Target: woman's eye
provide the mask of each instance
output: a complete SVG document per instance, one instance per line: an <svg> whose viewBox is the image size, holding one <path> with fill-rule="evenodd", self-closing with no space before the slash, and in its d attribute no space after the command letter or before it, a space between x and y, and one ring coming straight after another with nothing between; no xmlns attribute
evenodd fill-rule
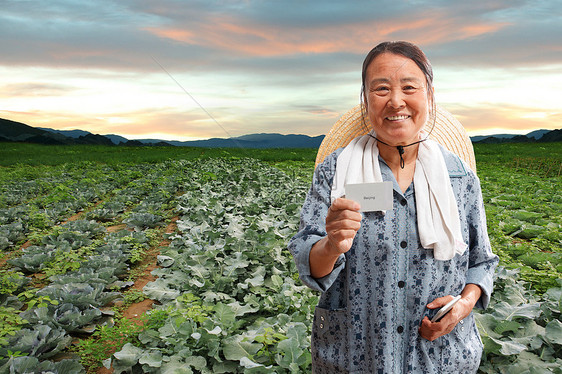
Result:
<svg viewBox="0 0 562 374"><path fill-rule="evenodd" d="M412 86L405 86L404 89L406 91L411 91L416 90L416 87Z"/></svg>
<svg viewBox="0 0 562 374"><path fill-rule="evenodd" d="M389 91L389 88L388 87L380 86L382 87L376 87L375 90L377 93L384 93Z"/></svg>

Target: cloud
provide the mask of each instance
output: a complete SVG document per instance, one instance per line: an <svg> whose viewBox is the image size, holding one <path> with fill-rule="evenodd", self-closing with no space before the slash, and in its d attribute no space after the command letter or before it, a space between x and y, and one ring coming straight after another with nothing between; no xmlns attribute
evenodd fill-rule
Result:
<svg viewBox="0 0 562 374"><path fill-rule="evenodd" d="M227 136L203 113L181 92L152 59L156 59L234 135L252 132L303 132L314 134L325 132L338 116L358 102L361 63L367 52L381 40L410 40L421 46L432 62L437 79L445 71L450 92L469 83L472 101L467 102L452 94L449 102L473 129L502 124L520 129L526 123L544 127L543 117L529 113L555 113L557 109L541 108L533 102L523 110L520 100L494 111L488 101L476 117L464 107L481 107L483 89L488 96L494 89L511 81L526 82L559 76L562 58L562 26L557 1L501 0L470 2L463 0L354 1L346 2L331 0L317 1L159 0L98 0L94 1L51 0L47 1L4 1L0 19L0 44L3 50L0 60L0 96L7 108L34 123L50 123L54 125L134 134L149 133L177 134L194 137ZM479 81L475 71L495 72L503 69L510 70L510 79L501 81L488 74L492 81ZM558 85L540 84L550 90L549 97L560 97Z"/></svg>
<svg viewBox="0 0 562 374"><path fill-rule="evenodd" d="M512 54L510 63L529 62L521 51L536 52L538 47L531 41L549 38L544 35L560 35L560 22L545 9L540 14L540 22L527 19L532 6L524 2L495 1L487 5L475 4L468 6L461 1L441 2L414 1L407 3L389 1L377 6L370 2L341 3L334 1L249 2L225 1L218 6L215 2L191 1L187 4L179 1L139 2L109 1L81 2L59 1L38 2L34 8L27 2L9 2L0 23L0 41L10 53L1 57L3 61L18 64L33 64L143 70L156 68L149 58L151 54L161 56L168 66L185 70L213 69L246 70L258 66L265 71L276 59L296 57L284 61L288 72L311 55L326 55L333 61L351 55L363 55L379 41L401 39L412 40L442 61L462 60L468 51L481 57L492 50L496 56L505 47ZM557 38L551 36L547 48L558 45ZM553 48L551 58L560 58L561 51ZM481 63L491 62L488 55ZM519 53L510 47L519 45ZM471 58L471 63L479 63L479 59Z"/></svg>
<svg viewBox="0 0 562 374"><path fill-rule="evenodd" d="M447 108L463 125L471 135L494 133L527 133L536 129L548 129L552 130L562 128L562 123L560 119L562 115L560 108L549 110L542 108L525 108L505 105L501 107L492 105L482 104L473 106L459 105L448 105Z"/></svg>
<svg viewBox="0 0 562 374"><path fill-rule="evenodd" d="M393 16L386 19L364 19L358 20L354 17L335 24L310 24L306 22L289 27L285 24L276 23L272 24L266 23L259 19L242 19L236 15L228 14L204 14L196 20L186 24L180 20L173 20L171 25L144 28L149 32L158 37L188 46L196 45L225 52L230 55L242 57L272 57L297 55L345 53L364 54L378 41L389 39L411 39L413 34L418 43L426 45L468 39L494 33L509 25L507 22L463 18L459 15L452 15L442 10L420 12L414 17L410 14Z"/></svg>
<svg viewBox="0 0 562 374"><path fill-rule="evenodd" d="M43 82L24 82L18 83L7 84L3 86L0 86L0 97L8 98L23 97L41 97L64 96L76 91L78 88L69 85Z"/></svg>

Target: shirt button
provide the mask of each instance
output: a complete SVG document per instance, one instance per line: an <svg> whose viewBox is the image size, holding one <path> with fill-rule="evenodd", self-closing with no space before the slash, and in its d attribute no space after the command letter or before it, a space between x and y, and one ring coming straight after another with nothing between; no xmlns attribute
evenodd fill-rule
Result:
<svg viewBox="0 0 562 374"><path fill-rule="evenodd" d="M400 288L404 288L405 284L405 282L403 281L399 281L398 283L398 287Z"/></svg>
<svg viewBox="0 0 562 374"><path fill-rule="evenodd" d="M324 318L326 317L322 316L320 317L321 321L324 321L326 319Z"/></svg>
<svg viewBox="0 0 562 374"><path fill-rule="evenodd" d="M400 202L401 205L404 206L408 203L407 202L405 199L402 199Z"/></svg>
<svg viewBox="0 0 562 374"><path fill-rule="evenodd" d="M319 329L323 329L324 327L325 326L321 323L319 327L321 328Z"/></svg>
<svg viewBox="0 0 562 374"><path fill-rule="evenodd" d="M402 241L400 244L400 245L402 248L406 248L407 247L407 243L406 241Z"/></svg>
<svg viewBox="0 0 562 374"><path fill-rule="evenodd" d="M404 327L402 326L398 326L397 331L398 333L402 333L404 331Z"/></svg>

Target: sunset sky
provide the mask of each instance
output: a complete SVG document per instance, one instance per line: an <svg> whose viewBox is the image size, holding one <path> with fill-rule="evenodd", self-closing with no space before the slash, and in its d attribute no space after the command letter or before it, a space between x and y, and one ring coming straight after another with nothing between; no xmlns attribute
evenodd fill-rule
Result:
<svg viewBox="0 0 562 374"><path fill-rule="evenodd" d="M326 133L339 116L359 102L362 60L372 47L384 40L408 40L420 46L432 62L437 102L456 116L472 135L503 133L528 133L534 129L562 129L562 1L501 0L479 1L454 0L368 1L300 0L279 1L145 0L0 0L0 117L39 127L86 130L98 134L119 134L130 139L157 138L168 140L187 140L234 136L255 133L270 133L319 135Z"/></svg>

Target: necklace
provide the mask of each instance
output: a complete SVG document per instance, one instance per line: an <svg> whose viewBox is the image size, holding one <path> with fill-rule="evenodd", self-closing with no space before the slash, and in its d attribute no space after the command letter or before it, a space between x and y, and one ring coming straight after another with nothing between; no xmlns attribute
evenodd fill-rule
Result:
<svg viewBox="0 0 562 374"><path fill-rule="evenodd" d="M399 154L400 160L400 165L401 169L404 169L405 165L405 163L403 157L404 151L405 153L404 148L407 147L420 143L428 139L427 138L427 137L423 139L404 146L401 145L397 146L393 146L379 139L375 136L369 133L368 135L375 139L379 142L390 147L396 147L397 150Z"/></svg>

